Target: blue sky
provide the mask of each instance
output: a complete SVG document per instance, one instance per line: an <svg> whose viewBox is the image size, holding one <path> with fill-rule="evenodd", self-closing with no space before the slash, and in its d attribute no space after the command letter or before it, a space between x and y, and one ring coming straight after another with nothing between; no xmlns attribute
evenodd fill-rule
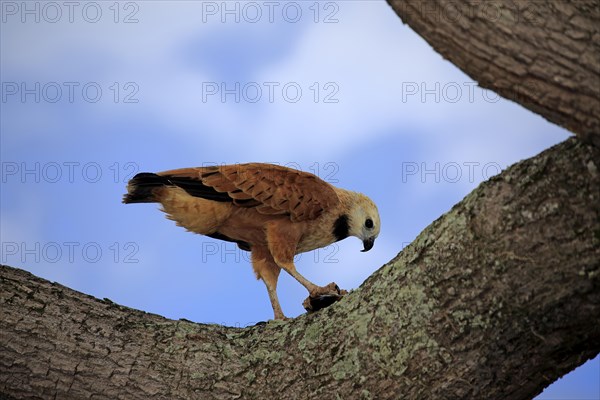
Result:
<svg viewBox="0 0 600 400"><path fill-rule="evenodd" d="M368 194L379 205L383 229L373 250L363 254L358 240L351 238L331 247L302 255L297 261L299 271L316 283L337 282L342 288L353 289L416 237L419 232L492 174L569 137L569 133L515 104L477 87L475 82L444 59L400 20L384 2L274 2L270 9L265 3L162 1L76 3L71 10L61 3L1 2L2 20L0 36L2 96L0 157L2 161L1 222L2 261L83 292L171 318L243 326L271 318L272 314L264 286L255 279L246 254L232 245L188 233L163 217L155 205L121 205L126 181L136 172L249 161L273 162L312 172L337 185ZM599 399L600 362L597 358L552 386L537 399ZM278 290L284 312L289 316L301 315L305 289L282 273Z"/></svg>

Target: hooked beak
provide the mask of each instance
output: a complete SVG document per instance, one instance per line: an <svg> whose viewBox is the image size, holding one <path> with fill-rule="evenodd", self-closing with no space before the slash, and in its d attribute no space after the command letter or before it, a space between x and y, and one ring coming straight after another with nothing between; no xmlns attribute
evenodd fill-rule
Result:
<svg viewBox="0 0 600 400"><path fill-rule="evenodd" d="M366 252L370 250L374 245L375 238L374 237L370 237L370 238L363 240L364 249L360 251L362 252Z"/></svg>

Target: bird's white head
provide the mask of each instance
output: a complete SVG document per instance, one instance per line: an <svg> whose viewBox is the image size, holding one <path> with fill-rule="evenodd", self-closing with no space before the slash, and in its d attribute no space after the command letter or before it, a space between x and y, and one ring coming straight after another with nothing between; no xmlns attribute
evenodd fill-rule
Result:
<svg viewBox="0 0 600 400"><path fill-rule="evenodd" d="M354 192L347 212L348 222L348 235L358 237L363 243L364 247L363 252L370 250L373 246L376 239L380 231L380 219L377 207L371 199L363 194Z"/></svg>

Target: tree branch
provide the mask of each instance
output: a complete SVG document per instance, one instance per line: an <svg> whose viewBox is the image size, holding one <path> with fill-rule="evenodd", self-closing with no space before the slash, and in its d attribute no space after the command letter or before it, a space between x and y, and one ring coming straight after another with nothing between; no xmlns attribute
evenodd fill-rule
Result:
<svg viewBox="0 0 600 400"><path fill-rule="evenodd" d="M503 0L486 1L458 0L387 0L401 19L426 40L438 52L478 82L481 87L490 89L504 97L514 101L549 120L570 130L588 142L600 147L600 24L600 4L595 0L559 1L525 1Z"/></svg>
<svg viewBox="0 0 600 400"><path fill-rule="evenodd" d="M9 267L0 267L1 332L0 347L0 393L15 399L93 398L98 399L251 399L344 398L387 399L408 398L462 399L467 398L524 399L533 397L554 380L598 354L600 347L600 188L600 150L573 138L531 159L517 164L479 187L422 232L412 244L374 274L362 286L326 310L287 321L240 329L175 321L102 301Z"/></svg>

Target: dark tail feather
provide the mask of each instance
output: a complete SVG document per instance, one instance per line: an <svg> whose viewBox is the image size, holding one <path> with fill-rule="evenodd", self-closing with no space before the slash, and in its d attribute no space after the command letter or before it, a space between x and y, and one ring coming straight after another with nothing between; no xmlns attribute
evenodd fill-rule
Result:
<svg viewBox="0 0 600 400"><path fill-rule="evenodd" d="M155 189L166 186L174 187L178 187L186 191L189 195L219 202L231 202L234 200L225 192L217 192L214 188L204 185L200 179L169 175L159 175L152 173L139 173L132 178L128 184L128 192L123 198L123 203L147 203L160 201L155 196ZM241 200L236 202L238 205L249 205L253 203L249 200Z"/></svg>
<svg viewBox="0 0 600 400"><path fill-rule="evenodd" d="M154 195L154 189L170 184L167 178L158 175L153 173L139 173L130 180L127 187L128 193L123 196L123 203L127 204L130 203L147 203L156 202L157 200Z"/></svg>

